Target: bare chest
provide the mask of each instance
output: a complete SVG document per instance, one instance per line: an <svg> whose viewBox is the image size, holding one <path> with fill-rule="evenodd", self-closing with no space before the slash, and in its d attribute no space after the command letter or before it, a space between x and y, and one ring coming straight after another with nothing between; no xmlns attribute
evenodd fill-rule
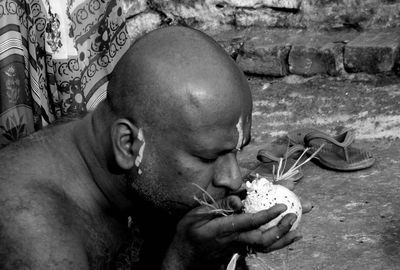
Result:
<svg viewBox="0 0 400 270"><path fill-rule="evenodd" d="M123 224L110 219L109 220L102 218L100 219L92 219L83 226L85 235L86 235L85 244L91 269L132 269L132 267L139 259L140 248L143 242L138 229L134 226L128 227L128 220Z"/></svg>

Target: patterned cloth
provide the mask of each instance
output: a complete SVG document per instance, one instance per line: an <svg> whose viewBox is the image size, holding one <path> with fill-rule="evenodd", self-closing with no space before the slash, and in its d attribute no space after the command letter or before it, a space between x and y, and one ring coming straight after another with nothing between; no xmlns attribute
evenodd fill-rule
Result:
<svg viewBox="0 0 400 270"><path fill-rule="evenodd" d="M99 102L105 98L107 83L107 76L113 69L116 63L126 51L132 42L128 37L122 0L78 0L72 1L48 0L0 0L0 148L5 145L47 125L56 119L65 116L79 116L95 108Z"/></svg>

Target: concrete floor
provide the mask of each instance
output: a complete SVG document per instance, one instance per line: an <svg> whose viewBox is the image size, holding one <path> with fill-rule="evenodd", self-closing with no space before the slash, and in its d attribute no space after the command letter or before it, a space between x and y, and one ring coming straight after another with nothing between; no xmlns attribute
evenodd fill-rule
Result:
<svg viewBox="0 0 400 270"><path fill-rule="evenodd" d="M253 142L239 156L240 162L245 171L257 165L256 154L258 150L269 144L278 142L290 130L300 127L309 126L316 127L334 135L341 127L353 127L357 130L356 145L372 152L377 160L373 167L369 169L350 173L331 171L309 162L304 168L304 178L296 185L295 192L303 199L311 201L314 207L311 212L303 216L299 229L303 232L303 239L287 248L267 254L258 254L258 258L248 258L247 262L251 270L274 269L302 270L309 269L364 269L400 269L400 116L400 77L376 77L359 74L340 78L319 77L307 78L292 76L280 79L249 78L254 100L253 119Z"/></svg>

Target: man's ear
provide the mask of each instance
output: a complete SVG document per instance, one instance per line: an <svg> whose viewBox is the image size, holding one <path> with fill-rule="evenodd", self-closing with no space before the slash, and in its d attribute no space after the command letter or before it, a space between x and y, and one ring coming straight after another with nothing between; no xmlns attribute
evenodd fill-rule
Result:
<svg viewBox="0 0 400 270"><path fill-rule="evenodd" d="M113 150L115 156L115 160L119 167L125 170L131 170L135 164L135 160L139 152L140 144L138 144L138 138L139 130L132 122L127 119L117 119L113 124L111 130L111 135Z"/></svg>

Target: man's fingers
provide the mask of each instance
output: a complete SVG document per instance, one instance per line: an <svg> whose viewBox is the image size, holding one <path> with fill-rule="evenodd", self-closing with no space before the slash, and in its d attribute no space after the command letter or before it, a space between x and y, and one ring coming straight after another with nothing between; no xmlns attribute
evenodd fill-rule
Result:
<svg viewBox="0 0 400 270"><path fill-rule="evenodd" d="M301 200L302 209L302 213L304 214L310 212L312 210L313 206L311 202L312 201L305 200Z"/></svg>
<svg viewBox="0 0 400 270"><path fill-rule="evenodd" d="M286 214L282 219L276 226L274 226L263 232L260 229L247 232L242 232L237 236L237 240L243 244L249 245L254 247L260 250L264 250L279 240L284 238L291 228L296 219L296 214ZM285 243L291 240L284 240L279 242Z"/></svg>
<svg viewBox="0 0 400 270"><path fill-rule="evenodd" d="M282 213L287 209L286 205L282 204L278 204L268 209L260 211L255 213L247 213L232 215L214 221L219 222L218 227L219 227L217 233L223 236L229 234L237 232L248 231L256 229L262 225L267 223L278 216Z"/></svg>
<svg viewBox="0 0 400 270"><path fill-rule="evenodd" d="M231 195L223 199L219 202L218 203L217 207L223 209L228 210L232 210L236 212L241 210L243 207L242 201L238 196L234 195Z"/></svg>
<svg viewBox="0 0 400 270"><path fill-rule="evenodd" d="M276 250L281 249L303 238L302 237L298 232L294 230L295 231L290 231L281 238L266 248L258 250L258 251L267 253Z"/></svg>

